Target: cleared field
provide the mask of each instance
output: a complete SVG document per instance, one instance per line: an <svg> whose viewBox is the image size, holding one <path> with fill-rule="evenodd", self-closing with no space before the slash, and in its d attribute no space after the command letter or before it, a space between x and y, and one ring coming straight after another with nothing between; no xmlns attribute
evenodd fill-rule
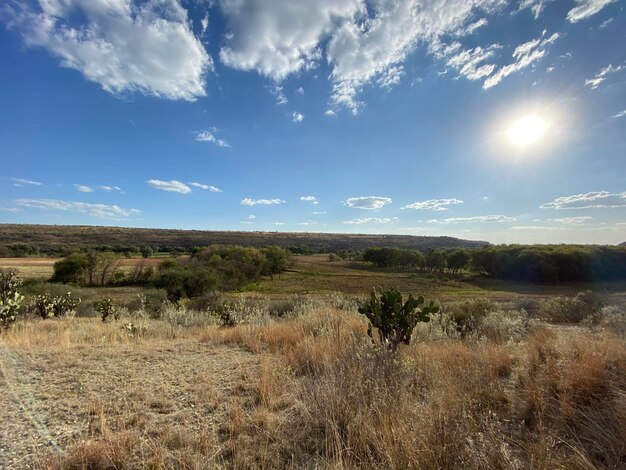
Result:
<svg viewBox="0 0 626 470"><path fill-rule="evenodd" d="M41 280L48 279L52 276L54 263L62 258L34 257L32 258L26 257L19 258L0 258L0 269L12 269L17 270L23 279L36 279ZM146 259L140 258L120 258L119 263L120 269L126 272L130 271L139 264L144 263L146 267L150 266L155 267L159 265L163 260L163 258L150 258Z"/></svg>

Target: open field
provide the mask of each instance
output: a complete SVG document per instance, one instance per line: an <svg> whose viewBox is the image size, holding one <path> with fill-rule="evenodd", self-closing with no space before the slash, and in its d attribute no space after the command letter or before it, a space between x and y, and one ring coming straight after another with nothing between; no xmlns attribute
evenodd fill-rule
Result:
<svg viewBox="0 0 626 470"><path fill-rule="evenodd" d="M0 269L12 269L17 270L23 279L30 279L47 280L52 276L54 263L62 258L46 257L20 257L16 258L0 258ZM141 258L120 258L119 262L119 266L122 271L127 272L131 271L136 266L143 263L147 267L156 267L162 262L163 258L156 257L147 259Z"/></svg>
<svg viewBox="0 0 626 470"><path fill-rule="evenodd" d="M412 345L403 347L395 360L381 353L365 336L366 324L361 315L329 305L315 305L284 321L261 316L234 328L221 328L208 318L183 327L175 321L134 318L104 324L96 319L25 320L0 336L0 423L0 468L161 468L166 469L251 468L419 468L431 469L622 468L626 460L626 345L612 333L576 327L531 326L516 340L442 337L422 329ZM130 319L140 327L138 336L130 337L121 325Z"/></svg>

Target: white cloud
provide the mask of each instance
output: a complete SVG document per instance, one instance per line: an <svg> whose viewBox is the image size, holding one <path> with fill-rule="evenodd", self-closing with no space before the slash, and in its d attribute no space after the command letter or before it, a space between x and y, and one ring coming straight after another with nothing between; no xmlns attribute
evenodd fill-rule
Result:
<svg viewBox="0 0 626 470"><path fill-rule="evenodd" d="M581 194L559 197L552 201L541 205L540 209L555 209L559 210L568 209L610 208L626 207L626 192L620 193L611 193L607 191L595 191Z"/></svg>
<svg viewBox="0 0 626 470"><path fill-rule="evenodd" d="M554 221L567 225L580 225L585 223L593 219L593 217L589 216L579 216L581 217L560 218L554 219Z"/></svg>
<svg viewBox="0 0 626 470"><path fill-rule="evenodd" d="M479 46L472 49L462 50L460 43L456 42L443 48L440 52L436 54L436 57L447 57L446 64L455 69L463 76L470 80L478 80L487 77L493 73L496 67L494 64L487 64L483 62L493 56L495 52L502 47L498 44L493 44L484 49Z"/></svg>
<svg viewBox="0 0 626 470"><path fill-rule="evenodd" d="M303 226L309 226L316 225L319 223L316 221L310 220L306 220L308 221L299 222L298 225Z"/></svg>
<svg viewBox="0 0 626 470"><path fill-rule="evenodd" d="M246 198L241 201L241 205L249 206L262 205L273 205L284 204L286 201L277 198L271 199L256 199Z"/></svg>
<svg viewBox="0 0 626 470"><path fill-rule="evenodd" d="M553 0L521 0L518 11L521 11L526 9L530 9L533 14L535 19L539 17L548 2Z"/></svg>
<svg viewBox="0 0 626 470"><path fill-rule="evenodd" d="M323 215L328 213L325 211L315 211L311 214L316 215Z"/></svg>
<svg viewBox="0 0 626 470"><path fill-rule="evenodd" d="M225 139L216 138L214 134L215 130L214 127L212 131L206 130L198 132L196 136L195 140L201 142L209 142L221 147L227 148L231 147L229 143Z"/></svg>
<svg viewBox="0 0 626 470"><path fill-rule="evenodd" d="M256 219L256 216L254 215L249 215L247 218L251 220Z"/></svg>
<svg viewBox="0 0 626 470"><path fill-rule="evenodd" d="M208 185L196 182L189 182L188 185L191 186L196 187L200 189L207 190L211 192L218 193L222 192L222 190L214 186L210 185Z"/></svg>
<svg viewBox="0 0 626 470"><path fill-rule="evenodd" d="M21 178L12 177L11 180L15 183L16 186L27 185L41 186L44 185L40 182Z"/></svg>
<svg viewBox="0 0 626 470"><path fill-rule="evenodd" d="M300 199L302 201L310 202L315 205L317 205L319 202L315 196L301 196Z"/></svg>
<svg viewBox="0 0 626 470"><path fill-rule="evenodd" d="M570 10L567 15L567 19L572 23L574 23L593 15L597 13L601 10L606 6L612 3L617 0L575 0L577 6Z"/></svg>
<svg viewBox="0 0 626 470"><path fill-rule="evenodd" d="M0 212L5 212L16 213L20 212L20 209L15 207L6 207L0 206Z"/></svg>
<svg viewBox="0 0 626 470"><path fill-rule="evenodd" d="M175 192L183 194L187 194L192 192L191 188L187 185L179 181L175 180L166 181L153 179L147 181L148 185L156 189L171 192Z"/></svg>
<svg viewBox="0 0 626 470"><path fill-rule="evenodd" d="M98 188L104 191L110 192L113 191L123 192L121 188L119 186L115 186L101 185L102 186L98 186Z"/></svg>
<svg viewBox="0 0 626 470"><path fill-rule="evenodd" d="M324 115L329 116L333 116L331 117L337 116L337 113L334 111L329 109L324 112Z"/></svg>
<svg viewBox="0 0 626 470"><path fill-rule="evenodd" d="M383 207L388 204L392 203L392 199L387 197L371 196L362 196L360 197L355 197L349 198L344 202L348 207L361 209L368 210L372 210L379 209Z"/></svg>
<svg viewBox="0 0 626 470"><path fill-rule="evenodd" d="M124 219L141 212L136 209L125 209L115 205L98 204L50 199L19 199L14 202L20 206L45 210L76 212L102 218L111 219Z"/></svg>
<svg viewBox="0 0 626 470"><path fill-rule="evenodd" d="M415 202L411 204L404 206L405 209L428 210L443 211L448 210L450 205L455 205L462 204L464 201L454 198L450 198L448 199L437 199L422 201Z"/></svg>
<svg viewBox="0 0 626 470"><path fill-rule="evenodd" d="M180 99L192 101L205 95L205 76L213 67L212 61L199 39L194 35L185 9L175 0L150 0L139 3L123 0L40 0L37 11L23 5L12 9L13 24L20 27L25 43L29 46L41 46L60 59L62 66L78 70L89 80L100 84L104 90L116 94L127 92L136 92L175 100Z"/></svg>
<svg viewBox="0 0 626 470"><path fill-rule="evenodd" d="M512 55L516 61L501 68L483 82L483 89L488 89L500 83L504 78L525 68L526 68L545 56L547 46L555 42L559 37L559 33L555 33L544 39L540 38L518 45Z"/></svg>
<svg viewBox="0 0 626 470"><path fill-rule="evenodd" d="M366 218L360 218L341 222L344 224L361 225L361 224L374 223L386 224L391 222L397 218L383 218L370 217Z"/></svg>
<svg viewBox="0 0 626 470"><path fill-rule="evenodd" d="M314 67L321 56L320 41L331 32L340 18L349 18L362 8L361 0L311 0L291 2L287 7L283 0L251 0L244 2L240 0L223 0L220 4L230 32L227 36L227 44L220 51L220 58L223 63L233 68L241 70L253 70L276 81L280 81L289 75L305 68Z"/></svg>
<svg viewBox="0 0 626 470"><path fill-rule="evenodd" d="M610 64L604 68L599 72L598 72L594 78L585 80L585 85L590 87L592 89L596 89L604 81L605 81L608 75L619 72L625 68L623 65L620 65L615 67L611 64Z"/></svg>
<svg viewBox="0 0 626 470"><path fill-rule="evenodd" d="M488 24L488 20L485 18L480 18L480 19L468 25L461 30L457 32L457 36L464 36L473 34L475 31L482 27L486 26Z"/></svg>
<svg viewBox="0 0 626 470"><path fill-rule="evenodd" d="M304 90L303 87L300 87L295 90L296 93L302 95L304 94Z"/></svg>
<svg viewBox="0 0 626 470"><path fill-rule="evenodd" d="M291 116L292 116L292 121L298 123L303 121L304 117L304 115L300 113L296 112L293 112Z"/></svg>
<svg viewBox="0 0 626 470"><path fill-rule="evenodd" d="M516 218L502 215L485 215L483 216L466 217L458 218L434 219L429 220L426 222L431 223L453 224L456 223L484 223L499 222L497 223L506 222L511 222L516 220Z"/></svg>
<svg viewBox="0 0 626 470"><path fill-rule="evenodd" d="M618 118L626 116L626 109L614 115L613 118Z"/></svg>
<svg viewBox="0 0 626 470"><path fill-rule="evenodd" d="M547 226L525 225L527 226L514 226L510 227L510 230L524 232L529 232L554 231L559 229L557 227Z"/></svg>
<svg viewBox="0 0 626 470"><path fill-rule="evenodd" d="M275 222L273 223L272 224L272 225L279 226L285 225L285 223L283 222Z"/></svg>
<svg viewBox="0 0 626 470"><path fill-rule="evenodd" d="M269 91L276 97L276 105L282 105L288 103L288 100L286 96L283 91L283 87L277 84L273 84L272 86L268 87Z"/></svg>
<svg viewBox="0 0 626 470"><path fill-rule="evenodd" d="M73 185L76 187L77 191L85 193L91 193L95 191L90 187L85 185L75 184Z"/></svg>

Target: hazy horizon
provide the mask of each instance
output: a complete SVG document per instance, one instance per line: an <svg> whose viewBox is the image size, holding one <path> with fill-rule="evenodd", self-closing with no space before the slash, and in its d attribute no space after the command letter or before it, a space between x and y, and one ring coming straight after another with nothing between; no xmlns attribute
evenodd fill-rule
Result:
<svg viewBox="0 0 626 470"><path fill-rule="evenodd" d="M275 0L229 0L189 2L174 0L11 0L0 7L0 143L2 150L0 177L0 223L79 225L208 230L447 236L498 243L557 243L618 244L626 241L626 18L623 2L611 0L442 0L416 1L311 0L287 6Z"/></svg>

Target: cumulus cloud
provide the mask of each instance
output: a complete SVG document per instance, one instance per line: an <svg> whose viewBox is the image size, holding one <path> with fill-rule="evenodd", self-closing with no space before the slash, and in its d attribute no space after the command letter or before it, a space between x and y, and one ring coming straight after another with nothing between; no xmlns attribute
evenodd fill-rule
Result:
<svg viewBox="0 0 626 470"><path fill-rule="evenodd" d="M11 179L14 183L15 186L31 185L38 186L44 185L40 182L21 178L13 177Z"/></svg>
<svg viewBox="0 0 626 470"><path fill-rule="evenodd" d="M303 121L304 117L304 115L298 112L293 112L291 116L292 116L292 121L298 123Z"/></svg>
<svg viewBox="0 0 626 470"><path fill-rule="evenodd" d="M205 95L205 76L213 67L212 61L199 39L194 35L185 9L175 0L150 0L143 2L132 2L128 0L39 0L39 7L34 9L22 4L12 10L12 24L20 28L26 45L43 47L60 60L62 66L80 71L86 79L100 84L104 90L116 94L124 92L135 92L175 100L179 99L192 101Z"/></svg>
<svg viewBox="0 0 626 470"><path fill-rule="evenodd" d="M516 220L516 218L502 215L486 215L482 216L467 217L457 218L431 219L426 222L431 223L453 224L457 223L487 223L496 222L500 223L505 222L511 222Z"/></svg>
<svg viewBox="0 0 626 470"><path fill-rule="evenodd" d="M512 74L520 71L526 68L545 56L547 46L555 42L559 37L559 33L555 33L544 39L540 38L532 40L517 46L512 55L515 60L515 62L502 67L484 81L483 88L488 89L500 83L503 79Z"/></svg>
<svg viewBox="0 0 626 470"><path fill-rule="evenodd" d="M266 205L276 205L285 203L286 201L278 198L270 199L256 199L246 198L241 201L241 205L247 206Z"/></svg>
<svg viewBox="0 0 626 470"><path fill-rule="evenodd" d="M374 223L385 224L390 223L397 218L383 218L369 217L367 218L361 218L343 221L342 224L360 225L370 223Z"/></svg>
<svg viewBox="0 0 626 470"><path fill-rule="evenodd" d="M443 211L448 210L449 206L454 205L462 204L464 201L454 198L447 199L435 199L415 202L411 204L404 206L405 209L428 210Z"/></svg>
<svg viewBox="0 0 626 470"><path fill-rule="evenodd" d="M93 188L90 188L92 187L86 185L74 184L75 188L76 186L77 191L85 193L90 193L94 192Z"/></svg>
<svg viewBox="0 0 626 470"><path fill-rule="evenodd" d="M315 196L301 196L300 199L302 201L310 202L315 205L317 205L319 202Z"/></svg>
<svg viewBox="0 0 626 470"><path fill-rule="evenodd" d="M216 132L215 127L211 131L207 130L201 131L196 134L195 140L199 142L209 142L221 147L227 148L231 147L229 143L226 140L215 137L214 132Z"/></svg>
<svg viewBox="0 0 626 470"><path fill-rule="evenodd" d="M175 192L183 194L187 194L192 192L191 188L187 185L179 181L175 180L165 181L156 179L152 179L147 181L148 185L156 189L171 192Z"/></svg>
<svg viewBox="0 0 626 470"><path fill-rule="evenodd" d="M220 58L223 63L233 68L241 70L253 70L278 82L290 74L306 68L314 67L321 57L320 40L331 32L340 18L350 18L363 8L361 0L312 0L292 2L287 7L283 0L251 0L244 2L237 0L224 0L220 3L222 11L226 18L229 31L226 44L220 51Z"/></svg>
<svg viewBox="0 0 626 470"><path fill-rule="evenodd" d="M626 207L626 192L620 193L613 193L606 191L595 191L581 194L559 197L552 201L541 205L540 209L555 209L559 210L570 209L611 208Z"/></svg>
<svg viewBox="0 0 626 470"><path fill-rule="evenodd" d="M118 220L128 218L141 212L136 209L125 209L115 205L98 204L60 200L48 199L19 199L14 202L20 206L45 210L49 210L75 212L101 218Z"/></svg>
<svg viewBox="0 0 626 470"><path fill-rule="evenodd" d="M572 23L574 23L593 15L597 13L603 9L603 8L617 0L574 0L577 6L570 10L567 15L567 19Z"/></svg>
<svg viewBox="0 0 626 470"><path fill-rule="evenodd" d="M211 192L218 193L222 192L222 190L214 186L210 185L208 185L196 182L189 182L188 185L191 186L204 190L207 190Z"/></svg>
<svg viewBox="0 0 626 470"><path fill-rule="evenodd" d="M363 196L359 197L355 197L349 198L343 203L349 207L367 210L374 210L379 209L383 207L388 204L392 203L392 199L387 197L371 196Z"/></svg>
<svg viewBox="0 0 626 470"><path fill-rule="evenodd" d="M604 68L596 74L594 78L585 80L585 85L590 87L592 89L596 89L601 83L605 81L610 74L616 73L626 68L622 65L620 65L615 67L611 64L610 64Z"/></svg>

